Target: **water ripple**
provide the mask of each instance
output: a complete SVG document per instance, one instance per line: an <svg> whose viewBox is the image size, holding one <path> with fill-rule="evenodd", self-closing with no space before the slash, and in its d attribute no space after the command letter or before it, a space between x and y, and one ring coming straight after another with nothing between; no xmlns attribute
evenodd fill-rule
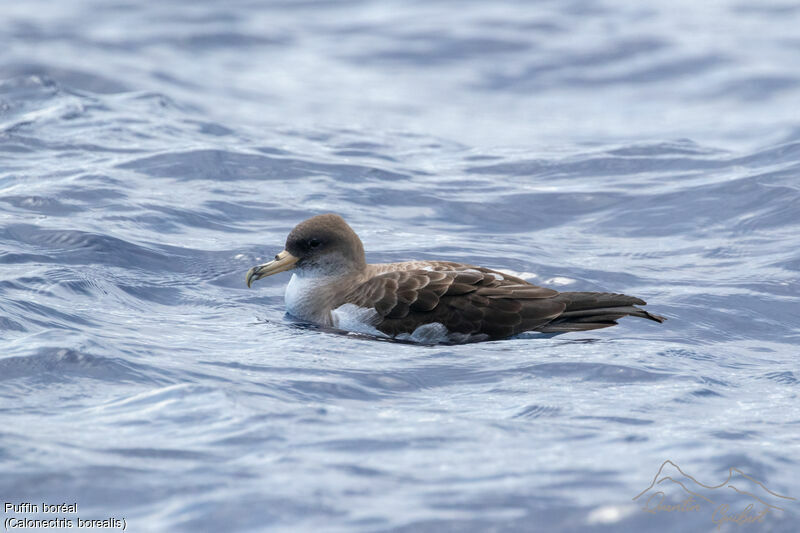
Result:
<svg viewBox="0 0 800 533"><path fill-rule="evenodd" d="M566 2L409 2L166 2L72 1L68 7L35 0L7 4L0 25L6 46L0 64L0 447L0 492L15 501L76 501L85 516L126 516L132 530L177 531L333 530L338 531L607 531L660 531L665 524L630 503L668 456L709 483L735 465L776 491L796 497L797 413L800 282L800 123L796 115L800 10L785 4ZM282 249L288 230L305 217L331 211L341 213L361 235L370 260L449 259L511 270L533 282L566 290L615 291L641 296L667 323L624 320L615 328L560 336L529 334L505 341L443 347L382 340L310 326L285 315L283 291L289 275L272 276L248 290L243 274ZM771 513L771 531L795 531L798 512L789 506L784 514ZM685 516L681 531L708 531L708 518Z"/></svg>

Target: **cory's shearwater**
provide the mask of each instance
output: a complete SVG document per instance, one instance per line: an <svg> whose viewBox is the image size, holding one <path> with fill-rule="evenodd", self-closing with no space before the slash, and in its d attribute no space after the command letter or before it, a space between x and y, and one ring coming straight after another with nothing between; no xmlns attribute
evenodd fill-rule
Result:
<svg viewBox="0 0 800 533"><path fill-rule="evenodd" d="M336 214L324 214L303 221L290 232L283 251L275 256L275 260L251 268L245 276L248 288L254 280L291 269L293 274L285 292L286 310L295 317L321 325L426 342L462 342L505 338L525 331L560 332L591 330L617 325L616 319L626 316L636 316L662 323L665 319L634 306L646 304L642 299L621 294L589 292L563 292L536 286L518 277L487 268L447 261L414 261L367 265L362 241L344 220Z"/></svg>

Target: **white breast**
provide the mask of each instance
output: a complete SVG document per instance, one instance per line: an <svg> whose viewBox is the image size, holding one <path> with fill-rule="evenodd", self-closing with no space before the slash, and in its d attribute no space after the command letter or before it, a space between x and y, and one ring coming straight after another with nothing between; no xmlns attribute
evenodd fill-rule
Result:
<svg viewBox="0 0 800 533"><path fill-rule="evenodd" d="M287 312L297 318L314 322L318 322L320 309L317 306L319 280L315 278L305 277L300 277L293 273L292 276L285 290L285 303Z"/></svg>

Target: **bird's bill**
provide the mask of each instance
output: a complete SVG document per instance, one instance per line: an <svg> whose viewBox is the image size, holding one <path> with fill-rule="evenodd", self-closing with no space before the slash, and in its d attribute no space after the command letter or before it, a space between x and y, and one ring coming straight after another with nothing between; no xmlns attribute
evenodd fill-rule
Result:
<svg viewBox="0 0 800 533"><path fill-rule="evenodd" d="M275 260L251 268L246 275L246 282L249 289L253 280L258 280L264 277L288 270L293 268L299 259L285 250L275 256Z"/></svg>

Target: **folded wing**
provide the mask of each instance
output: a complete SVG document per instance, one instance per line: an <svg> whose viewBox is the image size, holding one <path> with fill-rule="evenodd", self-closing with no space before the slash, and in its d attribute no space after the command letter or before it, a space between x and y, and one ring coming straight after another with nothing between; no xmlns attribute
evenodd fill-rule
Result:
<svg viewBox="0 0 800 533"><path fill-rule="evenodd" d="M517 278L506 276L488 269L471 268L460 271L448 270L406 270L387 272L365 282L349 294L345 302L374 309L381 319L374 327L391 336L412 332L422 324L440 323L453 333L478 335L483 334L491 338L502 338L544 326L560 315L566 308L566 303L554 299L559 293L554 290L535 286Z"/></svg>

